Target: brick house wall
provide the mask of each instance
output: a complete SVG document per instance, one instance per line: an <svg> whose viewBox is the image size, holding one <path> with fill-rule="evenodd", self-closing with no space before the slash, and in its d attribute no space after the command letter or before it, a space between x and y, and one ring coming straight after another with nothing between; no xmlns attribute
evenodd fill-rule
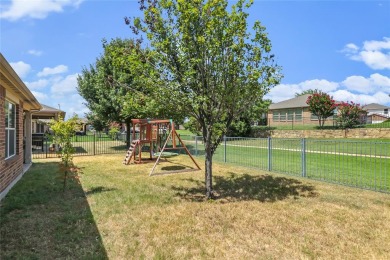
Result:
<svg viewBox="0 0 390 260"><path fill-rule="evenodd" d="M275 120L273 119L273 115L274 111L286 111L290 109L279 109L269 110L268 113L268 125L271 126L295 125L317 125L319 124L317 119L312 119L311 117L311 113L308 108L309 107L305 107L301 108L294 108L291 110L302 109L302 118L298 120L294 119L295 120L289 120L287 116L287 114L284 120ZM333 125L334 123L332 119L329 119L325 121L324 125Z"/></svg>
<svg viewBox="0 0 390 260"><path fill-rule="evenodd" d="M4 87L0 85L0 148L0 193L4 191L8 186L13 181L20 175L23 173L23 103L16 104L16 155L6 160L5 159L5 112L4 108L5 102L6 91Z"/></svg>
<svg viewBox="0 0 390 260"><path fill-rule="evenodd" d="M5 156L5 131L0 131L0 191L3 186L2 183L3 178L3 174L5 171L5 160L4 162ZM5 89L4 87L0 85L0 129L5 129L5 113L4 109L5 101Z"/></svg>

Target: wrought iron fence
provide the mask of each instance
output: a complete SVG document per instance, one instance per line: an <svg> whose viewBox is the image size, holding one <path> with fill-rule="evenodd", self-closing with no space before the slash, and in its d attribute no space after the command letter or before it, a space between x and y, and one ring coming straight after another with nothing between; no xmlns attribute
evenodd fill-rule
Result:
<svg viewBox="0 0 390 260"><path fill-rule="evenodd" d="M334 183L366 189L390 193L390 141L354 141L339 139L320 139L248 138L226 137L216 151L214 155L214 160L269 171L277 172ZM119 153L124 154L127 148L126 139L120 133L112 136L102 133L95 133L90 135L80 136L74 136L72 142L76 150L75 156ZM42 136L40 140L36 137L33 144L33 159L42 158L56 158L59 147L51 143L50 139ZM200 136L180 135L191 153L196 156L204 156L204 145Z"/></svg>
<svg viewBox="0 0 390 260"><path fill-rule="evenodd" d="M72 139L72 143L75 150L75 156L92 155L104 154L125 153L127 146L125 137L119 133L112 136L105 133L101 133L91 133L87 135L75 135ZM35 138L32 144L32 158L35 159L50 158L54 158L58 156L58 150L62 148L58 147L55 143L53 143L51 138L43 135Z"/></svg>
<svg viewBox="0 0 390 260"><path fill-rule="evenodd" d="M215 153L214 160L263 170L276 172L334 183L366 189L390 193L390 142L382 141L354 141L338 139L326 140L328 139L288 139L256 138L234 138L226 137ZM187 146L194 155L204 155L204 147L201 137L189 137L185 138Z"/></svg>

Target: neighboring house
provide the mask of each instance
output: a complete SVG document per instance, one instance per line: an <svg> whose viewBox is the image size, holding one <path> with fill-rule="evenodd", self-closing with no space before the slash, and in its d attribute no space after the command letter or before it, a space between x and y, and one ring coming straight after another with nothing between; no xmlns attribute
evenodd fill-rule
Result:
<svg viewBox="0 0 390 260"><path fill-rule="evenodd" d="M31 126L32 112L41 110L41 105L15 72L0 52L0 200L4 197L11 188L22 176L31 164L31 156L32 150L31 146L32 140L32 133Z"/></svg>
<svg viewBox="0 0 390 260"><path fill-rule="evenodd" d="M42 134L48 132L49 128L49 123L52 119L57 120L61 117L63 119L64 119L66 114L64 111L42 104L42 109L39 111L33 113L32 116L32 133L35 134Z"/></svg>
<svg viewBox="0 0 390 260"><path fill-rule="evenodd" d="M276 103L270 105L268 111L268 124L271 126L290 125L294 124L295 125L302 124L300 125L314 124L318 124L318 118L309 111L309 106L306 102L308 98L311 94L305 94L297 97ZM333 118L329 118L331 119L325 121L325 125L333 125Z"/></svg>
<svg viewBox="0 0 390 260"><path fill-rule="evenodd" d="M45 133L49 133L49 124L52 119L57 120L61 117L64 119L66 114L64 111L42 104L42 108L40 111L34 112L32 114L32 147L35 151L35 149L40 149L43 153L44 147Z"/></svg>
<svg viewBox="0 0 390 260"><path fill-rule="evenodd" d="M364 106L363 105L363 109L367 111L367 119L366 119L368 124L372 124L381 123L389 119L390 117L390 111L389 113L390 107L375 103L372 103Z"/></svg>

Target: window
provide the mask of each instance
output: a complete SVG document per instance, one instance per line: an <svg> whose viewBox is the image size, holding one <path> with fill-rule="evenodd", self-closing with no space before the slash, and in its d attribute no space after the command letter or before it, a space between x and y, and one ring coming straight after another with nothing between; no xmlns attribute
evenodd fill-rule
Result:
<svg viewBox="0 0 390 260"><path fill-rule="evenodd" d="M279 119L279 112L277 111L273 111L273 121L279 121L280 117Z"/></svg>
<svg viewBox="0 0 390 260"><path fill-rule="evenodd" d="M298 121L302 121L302 109L296 109L295 112L295 120Z"/></svg>
<svg viewBox="0 0 390 260"><path fill-rule="evenodd" d="M290 121L294 120L294 110L288 110L287 113L287 120Z"/></svg>
<svg viewBox="0 0 390 260"><path fill-rule="evenodd" d="M384 109L384 114L388 114L388 109Z"/></svg>
<svg viewBox="0 0 390 260"><path fill-rule="evenodd" d="M11 157L15 155L16 153L16 105L6 100L5 103L5 157L6 159Z"/></svg>
<svg viewBox="0 0 390 260"><path fill-rule="evenodd" d="M273 112L273 121L302 121L302 109L300 108L296 109L285 109L274 111Z"/></svg>
<svg viewBox="0 0 390 260"><path fill-rule="evenodd" d="M44 133L44 124L38 123L36 125L36 129L35 133Z"/></svg>
<svg viewBox="0 0 390 260"><path fill-rule="evenodd" d="M284 110L281 110L280 113L280 121L286 121L286 112L288 111Z"/></svg>

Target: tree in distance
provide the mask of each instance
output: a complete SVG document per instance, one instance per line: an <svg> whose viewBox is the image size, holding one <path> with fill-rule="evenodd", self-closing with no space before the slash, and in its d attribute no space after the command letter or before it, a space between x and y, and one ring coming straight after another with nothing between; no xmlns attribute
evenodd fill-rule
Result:
<svg viewBox="0 0 390 260"><path fill-rule="evenodd" d="M309 106L309 111L318 118L319 126L322 128L324 125L325 121L328 117L333 116L337 107L337 104L336 104L334 99L326 93L322 92L318 92L320 93L314 93L313 95L309 96L306 102Z"/></svg>

